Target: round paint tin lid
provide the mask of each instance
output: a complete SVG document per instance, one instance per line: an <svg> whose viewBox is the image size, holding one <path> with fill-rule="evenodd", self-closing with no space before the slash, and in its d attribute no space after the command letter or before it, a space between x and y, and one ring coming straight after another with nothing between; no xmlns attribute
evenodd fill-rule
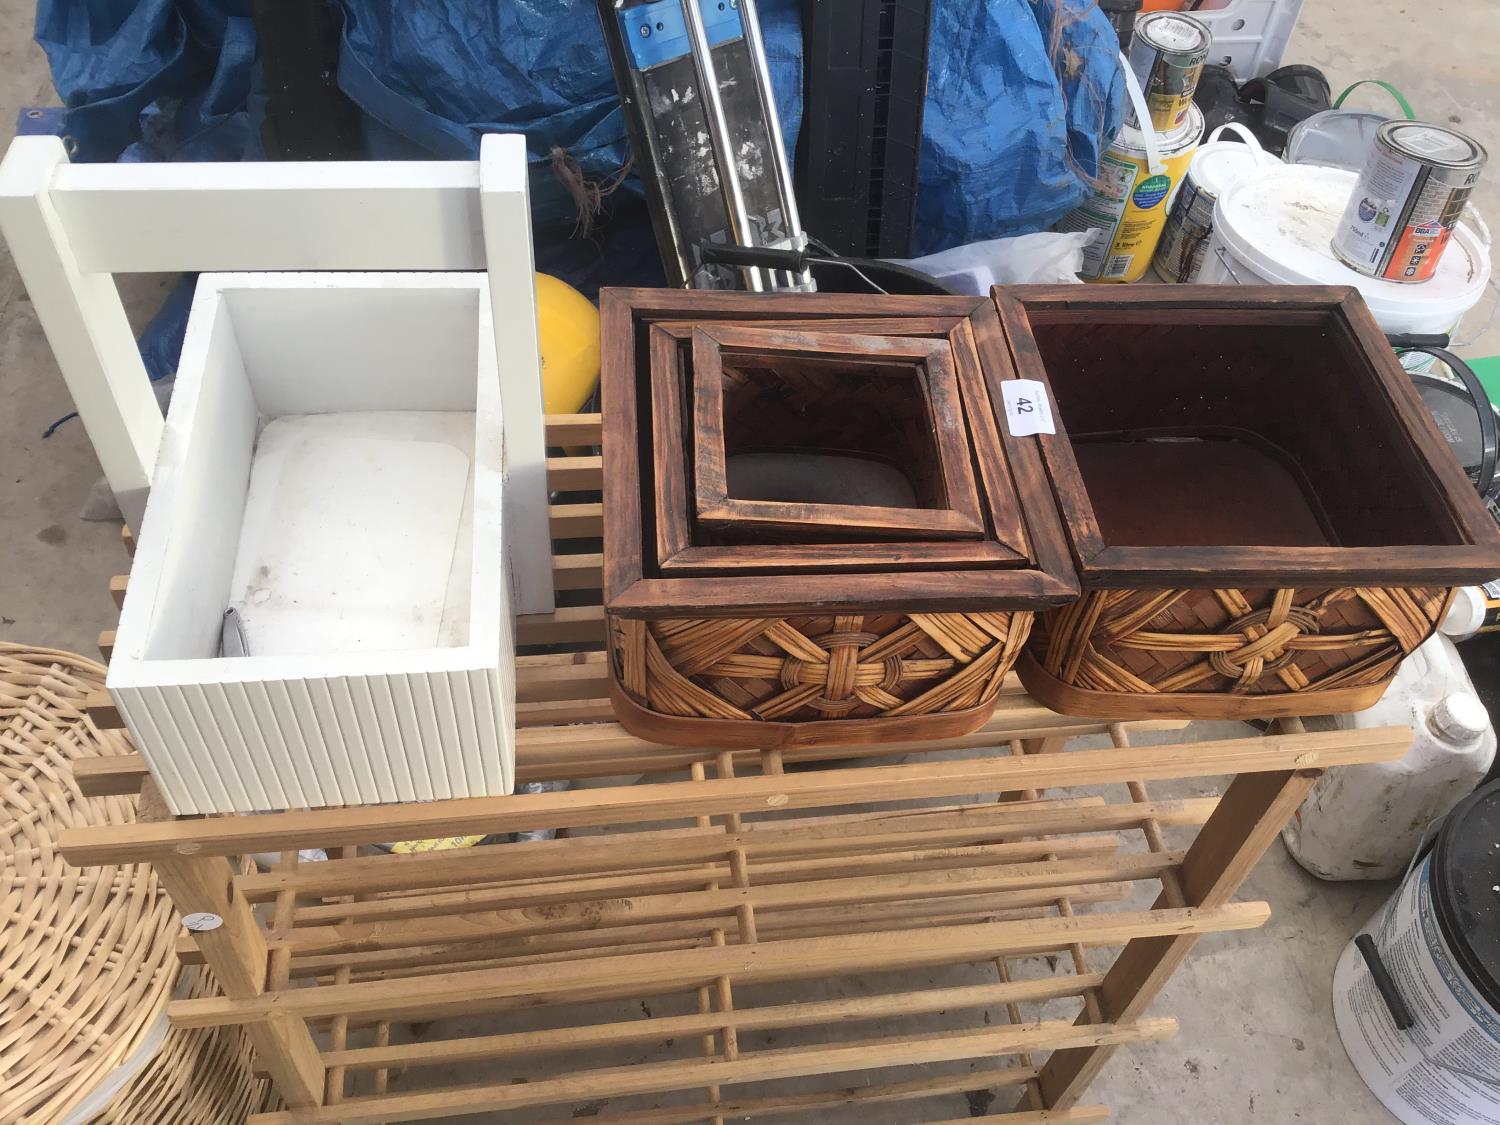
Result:
<svg viewBox="0 0 1500 1125"><path fill-rule="evenodd" d="M1170 12L1152 13L1137 21L1135 32L1137 39L1169 55L1197 55L1208 51L1211 41L1211 34L1205 25L1192 17Z"/></svg>
<svg viewBox="0 0 1500 1125"><path fill-rule="evenodd" d="M1432 896L1439 927L1455 957L1491 1007L1500 1008L1500 890L1500 820L1500 782L1490 782L1457 805L1446 818L1431 856Z"/></svg>
<svg viewBox="0 0 1500 1125"><path fill-rule="evenodd" d="M1417 121L1393 120L1381 126L1377 132L1377 137L1404 154L1445 167L1461 168L1484 163L1487 159L1486 150L1478 143L1464 134L1446 127Z"/></svg>
<svg viewBox="0 0 1500 1125"><path fill-rule="evenodd" d="M1198 143L1203 133L1204 119L1202 112L1198 106L1190 104L1187 118L1180 126L1168 132L1158 132L1158 142L1159 154L1164 158L1180 155ZM1131 155L1145 155L1144 134L1138 126L1129 122L1121 124L1112 147Z"/></svg>

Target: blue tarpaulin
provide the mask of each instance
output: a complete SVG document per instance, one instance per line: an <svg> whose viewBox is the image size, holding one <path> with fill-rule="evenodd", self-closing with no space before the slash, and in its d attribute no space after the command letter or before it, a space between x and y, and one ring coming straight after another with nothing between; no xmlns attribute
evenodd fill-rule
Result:
<svg viewBox="0 0 1500 1125"><path fill-rule="evenodd" d="M627 159L624 128L593 5L587 0L438 0L397 4L384 0L340 0L345 22L337 80L365 116L365 145L371 157L473 158L485 131L524 132L533 162L533 205L539 238L574 225L574 204L550 169L551 150L565 149L588 176L607 180ZM934 0L914 253L924 254L968 241L1043 229L1080 201L1102 145L1118 125L1121 96L1114 33L1092 0ZM79 160L259 159L259 124L263 113L248 0L39 0L36 29L66 107L66 136ZM799 0L761 0L759 11L787 143L794 148L801 112ZM640 192L632 177L622 190Z"/></svg>

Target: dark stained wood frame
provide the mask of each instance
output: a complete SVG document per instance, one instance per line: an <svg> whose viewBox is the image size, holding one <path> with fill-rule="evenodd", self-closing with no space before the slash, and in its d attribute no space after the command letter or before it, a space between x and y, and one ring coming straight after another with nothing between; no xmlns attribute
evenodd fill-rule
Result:
<svg viewBox="0 0 1500 1125"><path fill-rule="evenodd" d="M978 539L986 533L978 490L969 459L969 439L950 344L925 338L721 325L694 328L692 336L694 399L694 497L699 524L725 531L807 532L839 540L865 534L874 539ZM729 495L725 422L725 365L743 358L802 367L798 361L845 360L865 365L865 370L895 378L916 377L930 423L944 507L894 507L824 503L792 503L738 499Z"/></svg>
<svg viewBox="0 0 1500 1125"><path fill-rule="evenodd" d="M663 572L645 550L658 536L653 504L654 481L644 476L654 470L649 383L637 378L638 367L648 358L653 325L691 325L705 321L794 322L811 327L822 321L840 321L843 329L874 331L882 321L903 318L967 318L983 368L983 377L993 400L1001 379L1015 378L994 305L985 298L824 295L779 296L650 289L606 289L600 294L603 341L601 391L604 413L604 467L605 597L608 610L633 617L708 616L881 609L942 611L1043 607L1061 604L1076 596L1078 587L1063 529L1053 504L1037 502L1049 493L1047 474L1035 438L1015 439L1001 429L994 457L1026 502L1021 513L1030 566L983 570L905 570L895 573L799 573L790 565L784 573L756 575L750 584L741 572L677 577Z"/></svg>
<svg viewBox="0 0 1500 1125"><path fill-rule="evenodd" d="M1440 586L1483 581L1500 571L1500 532L1452 454L1359 293L1353 287L1239 286L1233 290L1234 307L1225 307L1225 290L1219 286L1138 287L1014 286L994 288L992 295L1019 375L1050 384L1030 323L1038 314L1052 323L1093 322L1102 314L1128 313L1136 324L1327 325L1351 360L1350 394L1370 395L1410 440L1421 479L1463 542L1457 545L1353 547L1113 547L1104 540L1061 417L1056 435L1039 441L1085 588L1212 588L1237 585L1276 587L1319 584Z"/></svg>
<svg viewBox="0 0 1500 1125"><path fill-rule="evenodd" d="M818 321L816 330L947 340L955 363L963 401L982 403L982 409L965 408L965 419L975 443L990 534L985 541L955 541L859 543L756 544L753 553L740 546L694 546L687 483L683 469L691 460L684 422L688 408L682 393L689 384L690 347L694 323L670 320L651 324L650 335L656 514L657 567L665 576L698 576L805 571L971 568L1026 565L1030 560L1024 526L1015 500L1015 489L993 412L988 407L988 393L968 317L945 316ZM756 328L806 327L806 321L751 321ZM738 323L733 321L712 321L714 325Z"/></svg>
<svg viewBox="0 0 1500 1125"><path fill-rule="evenodd" d="M661 321L650 326L657 567L664 576L704 576L809 571L852 571L962 569L1025 565L1031 561L1019 506L1003 500L1016 497L1006 455L988 398L973 331L966 316L818 320L817 330L916 337L949 341L963 398L985 404L985 409L964 412L975 440L991 538L981 541L949 541L776 545L758 543L752 553L741 547L693 546L691 508L683 466L689 462L682 393L689 380L684 368L695 325L684 321ZM752 321L756 328L807 326L807 321Z"/></svg>

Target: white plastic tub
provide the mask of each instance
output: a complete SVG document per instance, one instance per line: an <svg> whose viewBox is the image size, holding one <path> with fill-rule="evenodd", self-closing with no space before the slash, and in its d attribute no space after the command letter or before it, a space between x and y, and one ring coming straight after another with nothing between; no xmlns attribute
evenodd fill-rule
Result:
<svg viewBox="0 0 1500 1125"><path fill-rule="evenodd" d="M1279 66L1300 15L1303 0L1205 0L1192 10L1192 14L1209 28L1212 35L1212 44L1207 63L1229 67L1237 83L1242 83L1270 72Z"/></svg>
<svg viewBox="0 0 1500 1125"><path fill-rule="evenodd" d="M503 436L487 282L480 274L348 274L207 274L200 280L109 672L108 687L174 813L227 812L499 794L513 789L513 622L501 537ZM236 611L248 656L223 648L227 609Z"/></svg>
<svg viewBox="0 0 1500 1125"><path fill-rule="evenodd" d="M1350 285L1358 288L1385 333L1447 333L1480 301L1490 280L1491 267L1488 248L1469 224L1460 222L1433 278L1417 286L1369 278L1346 267L1333 256L1330 242L1358 176L1353 171L1310 165L1275 165L1236 182L1216 201L1214 227L1199 279L1203 283L1321 285Z"/></svg>

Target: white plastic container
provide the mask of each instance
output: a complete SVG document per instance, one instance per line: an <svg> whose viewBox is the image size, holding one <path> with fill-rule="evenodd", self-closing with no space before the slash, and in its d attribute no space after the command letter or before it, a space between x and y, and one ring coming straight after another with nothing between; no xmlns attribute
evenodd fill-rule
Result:
<svg viewBox="0 0 1500 1125"><path fill-rule="evenodd" d="M472 273L203 274L196 294L106 684L174 814L231 812L503 794L513 788L514 654L511 588L502 542L503 439L498 372L486 278ZM240 620L247 655L225 655L225 613L232 607Z"/></svg>
<svg viewBox="0 0 1500 1125"><path fill-rule="evenodd" d="M1229 67L1237 83L1266 75L1279 66L1300 14L1303 0L1205 0L1191 11L1193 16L1209 27L1213 40L1207 63Z"/></svg>
<svg viewBox="0 0 1500 1125"><path fill-rule="evenodd" d="M1440 625L1441 632L1456 642L1467 640L1477 635L1500 632L1500 578L1477 586L1455 588L1452 604Z"/></svg>
<svg viewBox="0 0 1500 1125"><path fill-rule="evenodd" d="M1252 131L1237 123L1228 123L1213 130L1191 160L1185 177L1171 204L1166 224L1152 260L1153 270L1161 280L1173 283L1192 283L1198 280L1212 230L1216 200L1238 181L1264 167L1279 163L1277 158L1263 150ZM1227 129L1243 138L1239 141L1218 139Z"/></svg>
<svg viewBox="0 0 1500 1125"><path fill-rule="evenodd" d="M1319 285L1350 285L1359 289L1379 325L1387 333L1447 334L1481 300L1492 273L1488 247L1467 223L1460 223L1433 279L1415 286L1363 276L1335 259L1330 246L1334 233L1358 177L1353 171L1310 165L1279 165L1240 180L1220 197L1215 207L1214 228L1199 279L1203 283Z"/></svg>
<svg viewBox="0 0 1500 1125"><path fill-rule="evenodd" d="M1312 874L1328 880L1389 879L1401 876L1428 826L1443 815L1483 780L1496 754L1496 734L1452 641L1439 633L1420 646L1403 662L1390 686L1375 706L1362 712L1309 721L1309 726L1330 725L1339 729L1357 729L1409 724L1415 734L1412 749L1398 761L1338 768L1324 773L1282 834L1292 858Z"/></svg>

